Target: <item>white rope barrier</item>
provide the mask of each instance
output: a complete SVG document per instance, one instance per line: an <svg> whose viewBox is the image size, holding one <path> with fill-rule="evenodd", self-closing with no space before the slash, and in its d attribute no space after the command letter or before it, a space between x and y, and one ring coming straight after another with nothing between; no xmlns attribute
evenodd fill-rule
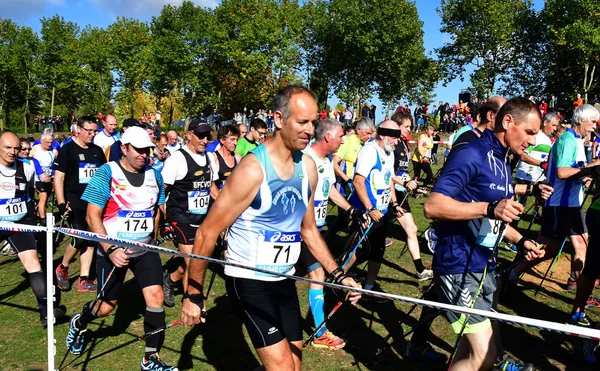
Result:
<svg viewBox="0 0 600 371"><path fill-rule="evenodd" d="M257 272L320 285L340 290L358 292L364 295L428 307L440 310L472 315L477 315L509 324L564 334L570 336L590 339L600 341L600 330L537 319L453 305L432 301L379 292L371 290L354 288L327 282L323 282L304 277L289 275L203 256L183 252L154 245L80 230L53 226L53 219L49 213L47 219L47 227L42 227L0 222L0 230L18 232L47 232L47 260L46 269L48 283L53 282L52 271L53 273L52 260L53 251L52 242L52 232L58 232L70 236L92 241L113 244L134 249L141 249L156 253L193 259L202 260L208 262L256 271ZM55 348L52 328L54 321L53 314L54 288L52 284L48 284L48 369L53 371Z"/></svg>

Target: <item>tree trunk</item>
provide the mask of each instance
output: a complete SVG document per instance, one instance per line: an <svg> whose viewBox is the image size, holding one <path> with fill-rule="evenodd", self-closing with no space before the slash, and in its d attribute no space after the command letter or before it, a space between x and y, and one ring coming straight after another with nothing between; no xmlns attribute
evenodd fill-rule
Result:
<svg viewBox="0 0 600 371"><path fill-rule="evenodd" d="M26 101L25 105L24 122L24 132L26 136L28 133L28 124L29 108L29 104L30 84L29 79L27 83Z"/></svg>
<svg viewBox="0 0 600 371"><path fill-rule="evenodd" d="M355 96L353 104L354 108L354 112L353 115L354 121L356 121L358 117L358 113L360 112L360 106L359 108L360 102L360 97L359 90L357 87L355 91Z"/></svg>
<svg viewBox="0 0 600 371"><path fill-rule="evenodd" d="M584 102L587 103L588 101L588 93L592 86L594 81L595 67L595 65L593 66L588 80L589 63L586 63L584 69L585 67L584 80L583 86L584 96Z"/></svg>
<svg viewBox="0 0 600 371"><path fill-rule="evenodd" d="M54 117L53 113L54 105L55 89L55 87L53 87L52 90L51 106L51 110L50 115L52 117Z"/></svg>

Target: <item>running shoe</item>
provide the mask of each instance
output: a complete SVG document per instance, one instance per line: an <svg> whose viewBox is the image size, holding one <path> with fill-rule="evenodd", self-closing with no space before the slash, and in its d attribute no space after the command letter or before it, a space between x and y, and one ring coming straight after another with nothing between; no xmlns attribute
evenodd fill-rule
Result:
<svg viewBox="0 0 600 371"><path fill-rule="evenodd" d="M54 316L55 320L57 320L61 319L66 316L66 307L63 305L61 305L55 308L54 309ZM42 327L45 329L47 328L47 313L40 313L40 319Z"/></svg>
<svg viewBox="0 0 600 371"><path fill-rule="evenodd" d="M0 254L4 255L2 256L7 256L12 257L17 255L16 251L15 250L8 240L5 240L4 244L0 251Z"/></svg>
<svg viewBox="0 0 600 371"><path fill-rule="evenodd" d="M585 307L587 309L591 307L593 307L600 308L600 297L592 296L590 296L587 301Z"/></svg>
<svg viewBox="0 0 600 371"><path fill-rule="evenodd" d="M569 278L567 282L566 289L568 291L569 291L573 290L577 288L577 281L573 279Z"/></svg>
<svg viewBox="0 0 600 371"><path fill-rule="evenodd" d="M334 350L338 350L343 348L346 344L343 339L335 335L328 330L327 330L319 337L315 337L311 344L313 347L318 348Z"/></svg>
<svg viewBox="0 0 600 371"><path fill-rule="evenodd" d="M169 365L163 361L157 353L153 353L148 359L144 358L141 363L141 371L178 371L177 367Z"/></svg>
<svg viewBox="0 0 600 371"><path fill-rule="evenodd" d="M534 371L535 367L530 363L526 364L521 364L509 358L506 353L500 357L494 365L492 371Z"/></svg>
<svg viewBox="0 0 600 371"><path fill-rule="evenodd" d="M577 319L573 318L573 316L569 316L568 320L565 322L568 324L583 327L591 328L591 326L592 326L587 317L584 316Z"/></svg>
<svg viewBox="0 0 600 371"><path fill-rule="evenodd" d="M416 274L418 275L417 276L419 281L424 281L428 280L433 279L434 275L433 271L430 269L425 269L421 272Z"/></svg>
<svg viewBox="0 0 600 371"><path fill-rule="evenodd" d="M85 346L86 337L85 337L86 329L80 330L75 325L76 321L80 318L80 314L78 313L71 317L69 327L69 331L67 335L66 342L67 349L74 355L78 355L82 353Z"/></svg>
<svg viewBox="0 0 600 371"><path fill-rule="evenodd" d="M406 346L404 353L404 358L414 360L425 361L429 361L435 363L445 363L447 360L447 356L440 352L435 351L431 345L427 343L426 345L421 348L416 349L411 346L409 342Z"/></svg>
<svg viewBox="0 0 600 371"><path fill-rule="evenodd" d="M360 300L366 303L375 303L380 304L385 303L389 300L384 298L380 297L371 296L363 293ZM374 288L370 290L375 291L385 294L382 289L378 287L374 287Z"/></svg>
<svg viewBox="0 0 600 371"><path fill-rule="evenodd" d="M57 280L57 284L58 288L62 291L68 291L70 288L69 276L68 271L68 267L65 267L61 264L59 264L55 271L56 276Z"/></svg>
<svg viewBox="0 0 600 371"><path fill-rule="evenodd" d="M385 240L385 247L390 247L393 243L391 239L387 238Z"/></svg>
<svg viewBox="0 0 600 371"><path fill-rule="evenodd" d="M90 279L86 279L82 280L80 279L77 285L77 288L78 292L83 293L88 292L92 292L96 293L97 291L97 287L96 283L92 280Z"/></svg>
<svg viewBox="0 0 600 371"><path fill-rule="evenodd" d="M164 305L168 307L173 307L175 304L175 296L173 284L168 271L164 272L163 281L164 301Z"/></svg>
<svg viewBox="0 0 600 371"><path fill-rule="evenodd" d="M437 244L437 235L436 235L434 230L433 229L429 229L425 231L425 240L426 238L428 248L432 254L434 253L436 244Z"/></svg>
<svg viewBox="0 0 600 371"><path fill-rule="evenodd" d="M586 339L582 338L576 349L576 354L587 363L595 364L597 360L596 361L595 352L598 346L598 342L590 339Z"/></svg>

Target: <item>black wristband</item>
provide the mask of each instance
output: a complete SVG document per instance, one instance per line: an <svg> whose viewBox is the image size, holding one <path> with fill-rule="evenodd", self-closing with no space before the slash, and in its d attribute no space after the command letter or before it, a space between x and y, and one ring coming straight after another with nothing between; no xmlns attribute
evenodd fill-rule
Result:
<svg viewBox="0 0 600 371"><path fill-rule="evenodd" d="M496 219L495 212L494 212L496 207L497 207L501 200L498 200L488 204L487 210L487 214L486 216L490 219Z"/></svg>
<svg viewBox="0 0 600 371"><path fill-rule="evenodd" d="M107 254L108 255L109 255L116 251L119 247L115 245L111 245L106 252Z"/></svg>
<svg viewBox="0 0 600 371"><path fill-rule="evenodd" d="M525 195L527 196L531 196L533 193L534 185L532 184L528 184L526 188L526 190Z"/></svg>
<svg viewBox="0 0 600 371"><path fill-rule="evenodd" d="M527 241L530 241L534 243L536 242L532 240L527 238L524 236L522 236L515 246L517 247L517 251L522 254L525 255L525 246L524 246Z"/></svg>
<svg viewBox="0 0 600 371"><path fill-rule="evenodd" d="M377 210L377 209L376 207L372 207L368 209L367 209L366 213L367 212L368 215L371 211Z"/></svg>
<svg viewBox="0 0 600 371"><path fill-rule="evenodd" d="M344 274L344 270L340 267L338 267L332 271L329 275L331 281L335 281L336 277L338 274L339 273Z"/></svg>
<svg viewBox="0 0 600 371"><path fill-rule="evenodd" d="M204 306L204 302L205 298L203 294L202 293L198 294L190 294L186 292L183 296L184 299L188 299L194 304L200 307L201 311Z"/></svg>
<svg viewBox="0 0 600 371"><path fill-rule="evenodd" d="M339 284L337 285L342 285L342 281L348 277L343 273L335 277L334 283Z"/></svg>

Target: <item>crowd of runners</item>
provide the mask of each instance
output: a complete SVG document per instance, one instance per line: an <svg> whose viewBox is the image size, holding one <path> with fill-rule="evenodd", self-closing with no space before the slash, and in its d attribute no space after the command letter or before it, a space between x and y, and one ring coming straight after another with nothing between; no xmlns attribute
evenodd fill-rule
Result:
<svg viewBox="0 0 600 371"><path fill-rule="evenodd" d="M559 254L567 237L574 249L568 288L577 290L572 312L564 320L577 326L593 327L584 312L600 271L600 252L596 247L600 225L600 189L593 194L586 220L582 207L600 172L600 160L587 161L583 139L595 129L600 113L590 104L579 104L568 123L553 113L543 113L529 99L492 97L479 106L471 125L459 125L449 139L443 168L434 177L430 165L436 152L433 127L426 125L412 150L409 140L415 125L413 115L402 110L376 125L368 116L346 126L336 118L320 118L314 94L302 86L289 86L276 93L269 126L262 118L220 126L214 139L212 127L202 118L191 120L182 139L175 131L155 132L155 127L127 118L117 132L117 118L107 114L100 130L95 116L78 117L71 136L59 144L47 129L36 142L8 132L0 133L0 221L44 226L46 213L55 205L61 220L76 229L150 244L171 238L179 251L210 257L217 253L228 262L255 267L257 271L227 265L224 272L227 294L239 314L265 370L301 370L304 328L295 281L264 272L304 273L313 280L308 289L308 302L316 330L309 343L316 348L339 350L347 343L327 329L324 295L330 295L318 281L383 292L377 283L388 242L389 225L397 221L406 234L406 246L414 265L414 279L429 282L424 299L476 309L496 310L498 302L518 289L520 276L532 267ZM165 328L165 307L173 307L182 286L181 320L188 326L206 322L206 261L186 259L175 269L164 269L159 254L78 238L69 240L55 272L56 284L61 291L71 290L69 266L79 256L78 292L95 292L97 298L76 309L70 320L66 346L72 354L81 354L90 340L86 328L91 322L114 311L129 268L141 288L145 304L144 333ZM533 364L515 362L504 352L497 324L484 317L424 308L402 356L428 364L449 362L453 370L534 370ZM0 232L8 250L15 250L26 271L39 307L42 326L46 327L46 282L36 247L44 237L20 232ZM451 357L434 349L427 341L433 319L444 313L458 339ZM409 198L426 197L423 213L434 222L424 234L433 256L433 267L426 267L420 256L418 230ZM159 356L166 332L147 337L140 370L177 370ZM535 215L540 215L541 231L535 240L516 229L530 195L535 198ZM341 258L334 259L323 235L349 229L347 248ZM585 362L596 365L594 340L581 340L576 353ZM512 264L497 268L496 261L501 240L517 252ZM386 302L385 298L352 292L338 295L352 304ZM337 218L326 218L333 204L337 209ZM65 308L57 304L56 315L64 315ZM410 177L409 158L417 175ZM419 180L418 171L424 170L427 177ZM356 268L364 261L366 273ZM268 136L270 124L276 129Z"/></svg>

